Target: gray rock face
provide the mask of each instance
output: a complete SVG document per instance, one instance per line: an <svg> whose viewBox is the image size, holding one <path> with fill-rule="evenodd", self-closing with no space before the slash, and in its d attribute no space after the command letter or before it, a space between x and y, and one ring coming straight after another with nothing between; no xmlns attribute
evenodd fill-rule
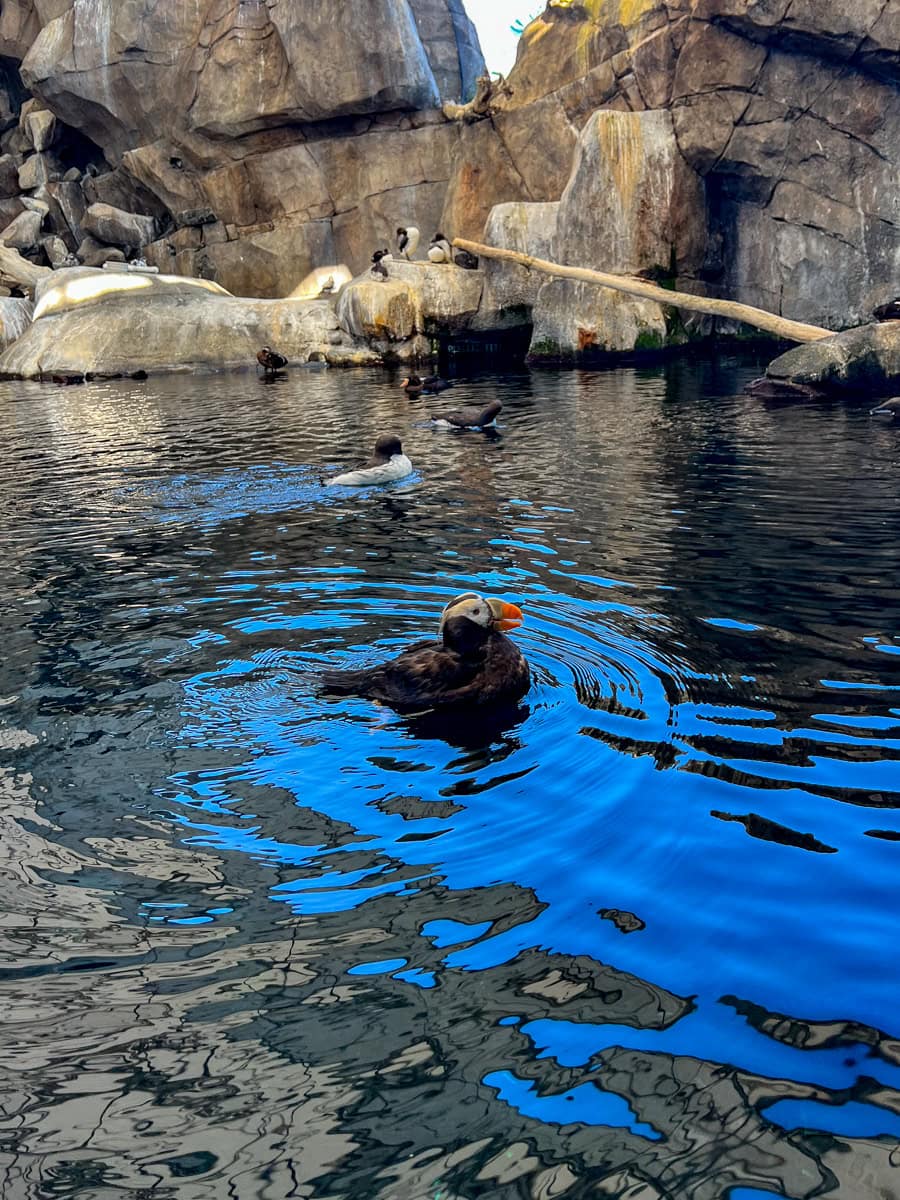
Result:
<svg viewBox="0 0 900 1200"><path fill-rule="evenodd" d="M497 329L530 323L532 310L547 277L518 265L484 259L481 265L485 281L481 306L474 323L476 328ZM545 259L552 259L552 245L556 233L559 203L534 204L515 202L495 206L489 215L484 234L487 244Z"/></svg>
<svg viewBox="0 0 900 1200"><path fill-rule="evenodd" d="M21 252L27 252L36 249L40 243L43 218L41 213L29 210L25 210L20 214L5 228L0 236L0 242Z"/></svg>
<svg viewBox="0 0 900 1200"><path fill-rule="evenodd" d="M533 335L528 357L531 362L565 362L588 361L602 356L640 351L647 352L662 349L667 343L667 329L663 312L658 304L576 281L557 279L543 284L533 310Z"/></svg>
<svg viewBox="0 0 900 1200"><path fill-rule="evenodd" d="M601 110L592 116L582 132L571 177L561 199L552 257L569 265L592 266L615 273L672 276L674 266L689 273L699 268L705 255L707 222L705 196L700 178L684 160L677 145L671 115L663 111L629 113Z"/></svg>

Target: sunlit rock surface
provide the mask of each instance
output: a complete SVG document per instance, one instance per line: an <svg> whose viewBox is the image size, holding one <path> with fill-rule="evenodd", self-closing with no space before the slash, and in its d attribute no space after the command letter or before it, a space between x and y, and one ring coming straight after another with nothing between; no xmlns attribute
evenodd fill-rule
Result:
<svg viewBox="0 0 900 1200"><path fill-rule="evenodd" d="M435 264L392 260L386 264L390 277L385 280L377 279L367 272L342 289L337 306L337 313L342 326L352 337L386 343L405 341L417 334L453 334L469 328L480 304L483 287L483 273L463 269L451 264Z"/></svg>
<svg viewBox="0 0 900 1200"><path fill-rule="evenodd" d="M57 374L160 372L254 366L257 352L265 343L277 347L294 364L306 362L311 356L336 362L368 360L341 332L332 307L327 301L251 300L231 296L214 282L156 275L76 268L56 272L38 287L33 323L0 358L0 374L29 378Z"/></svg>

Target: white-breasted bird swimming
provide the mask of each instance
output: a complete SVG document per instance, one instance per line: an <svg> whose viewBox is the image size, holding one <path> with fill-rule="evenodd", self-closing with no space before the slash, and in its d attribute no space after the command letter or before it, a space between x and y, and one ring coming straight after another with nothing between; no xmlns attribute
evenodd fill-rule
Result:
<svg viewBox="0 0 900 1200"><path fill-rule="evenodd" d="M325 482L327 486L371 486L393 482L404 478L413 472L413 467L408 457L403 453L401 441L395 434L379 436L375 444L373 455L362 467L340 474Z"/></svg>

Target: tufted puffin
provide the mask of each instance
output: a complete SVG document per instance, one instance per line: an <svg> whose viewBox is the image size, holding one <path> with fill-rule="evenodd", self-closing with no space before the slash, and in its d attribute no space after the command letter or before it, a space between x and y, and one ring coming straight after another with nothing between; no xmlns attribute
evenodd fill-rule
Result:
<svg viewBox="0 0 900 1200"><path fill-rule="evenodd" d="M337 695L356 695L384 703L404 712L451 706L503 705L516 702L524 696L530 685L529 668L519 649L503 632L520 626L524 615L516 605L468 592L455 597L444 607L439 626L441 640L421 641L388 662L368 670L326 672L323 678L325 692Z"/></svg>
<svg viewBox="0 0 900 1200"><path fill-rule="evenodd" d="M871 415L892 417L900 415L900 397L895 397L887 400L877 407L869 411Z"/></svg>
<svg viewBox="0 0 900 1200"><path fill-rule="evenodd" d="M376 441L372 457L360 468L343 473L327 481L326 486L369 486L388 483L401 479L412 473L413 467L408 457L403 453L400 439L394 435L381 435Z"/></svg>
<svg viewBox="0 0 900 1200"><path fill-rule="evenodd" d="M485 428L493 425L503 406L498 399L481 408L474 406L467 406L461 409L434 415L431 419L434 424L445 428L470 429Z"/></svg>
<svg viewBox="0 0 900 1200"><path fill-rule="evenodd" d="M257 354L257 361L264 369L264 374L267 376L273 375L287 365L287 358L283 355L273 350L268 346L264 346Z"/></svg>
<svg viewBox="0 0 900 1200"><path fill-rule="evenodd" d="M397 227L397 242L398 250L401 256L408 260L410 260L418 247L420 239L420 231L415 227Z"/></svg>

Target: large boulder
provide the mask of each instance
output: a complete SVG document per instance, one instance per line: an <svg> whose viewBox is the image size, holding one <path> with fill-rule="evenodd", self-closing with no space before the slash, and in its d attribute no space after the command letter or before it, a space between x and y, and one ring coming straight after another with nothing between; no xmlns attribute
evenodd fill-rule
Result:
<svg viewBox="0 0 900 1200"><path fill-rule="evenodd" d="M767 367L766 376L776 388L780 384L800 386L817 390L860 391L872 394L900 391L900 321L889 321L857 327L831 337L796 347L777 358Z"/></svg>
<svg viewBox="0 0 900 1200"><path fill-rule="evenodd" d="M233 138L274 126L393 111L434 108L444 99L467 98L483 65L476 37L458 0L368 0L352 6L323 5L316 0L235 0L214 6L163 0L151 6L99 0L88 5L63 0L37 6L43 17L6 19L26 84L64 120L87 134L113 158L156 140L160 130Z"/></svg>
<svg viewBox="0 0 900 1200"><path fill-rule="evenodd" d="M533 310L533 334L528 356L533 363L591 362L614 355L657 352L668 344L667 326L662 308L655 302L637 299L624 294L577 281L558 279L543 284Z"/></svg>
<svg viewBox="0 0 900 1200"><path fill-rule="evenodd" d="M33 323L0 358L0 375L32 378L44 374L122 374L221 369L253 365L257 350L266 343L277 347L294 363L302 363L313 355L341 360L355 350L348 339L342 336L332 306L325 301L251 300L233 297L213 282L168 276L78 268L54 272L38 287Z"/></svg>
<svg viewBox="0 0 900 1200"><path fill-rule="evenodd" d="M124 211L107 204L95 203L88 207L81 218L81 225L85 232L95 237L99 241L136 250L154 241L158 231L156 222L153 218Z"/></svg>
<svg viewBox="0 0 900 1200"><path fill-rule="evenodd" d="M41 213L26 209L16 217L0 234L0 240L5 245L19 251L26 252L36 249L40 243L43 218Z"/></svg>
<svg viewBox="0 0 900 1200"><path fill-rule="evenodd" d="M343 328L354 337L382 344L403 342L417 334L432 335L451 335L469 328L479 307L483 286L482 272L465 270L454 265L391 260L386 265L390 275L387 280L375 279L369 271L342 288L337 307L338 317Z"/></svg>

